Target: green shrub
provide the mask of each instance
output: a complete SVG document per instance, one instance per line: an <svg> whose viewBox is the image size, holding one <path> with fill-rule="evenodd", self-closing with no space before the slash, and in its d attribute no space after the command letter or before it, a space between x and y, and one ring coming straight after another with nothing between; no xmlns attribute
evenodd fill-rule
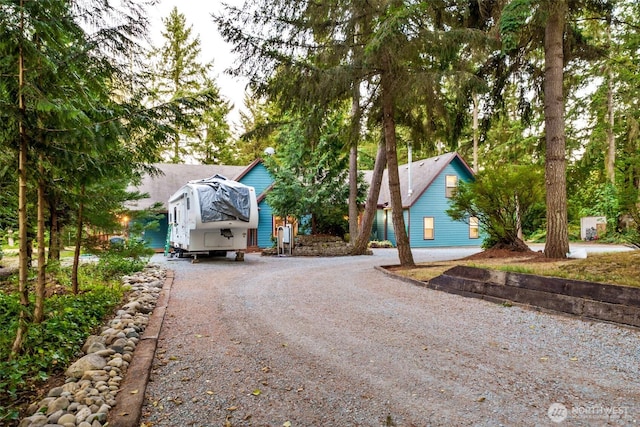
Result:
<svg viewBox="0 0 640 427"><path fill-rule="evenodd" d="M17 399L19 392L23 391L39 381L46 380L50 374L65 368L76 358L85 339L94 330L103 323L104 319L121 302L124 291L122 286L86 285L84 292L78 295L68 294L50 296L45 302L45 319L41 324L29 326L23 345L23 352L9 361L10 351L17 327L17 321L20 308L18 295L0 293L0 329L7 332L0 336L0 389L5 390L5 396L0 399L0 420L8 420L17 418L17 411L7 404Z"/></svg>
<svg viewBox="0 0 640 427"><path fill-rule="evenodd" d="M48 376L67 367L78 355L81 347L86 339L122 301L125 289L117 280L123 275L140 271L149 260L143 256L149 252L139 241L121 248L108 250L101 254L99 262L95 264L81 264L79 272L82 292L77 295L69 293L52 295L45 300L45 319L40 325L30 324L23 343L23 352L9 360L10 352L17 328L20 309L19 297L17 293L8 294L0 291L0 328L3 332L0 336L0 390L4 391L0 396L0 425L7 421L16 420L19 414L15 404L30 391L38 382L46 380ZM70 286L70 268L61 267L56 263L48 266L48 275L67 290ZM31 307L35 304L31 295Z"/></svg>
<svg viewBox="0 0 640 427"><path fill-rule="evenodd" d="M132 238L119 243L112 244L101 251L97 252L99 259L97 264L84 266L88 273L96 275L100 280L109 281L118 279L123 275L127 275L142 270L154 252L143 239Z"/></svg>
<svg viewBox="0 0 640 427"><path fill-rule="evenodd" d="M453 220L469 223L471 217L477 218L484 235L483 248L489 248L497 245L517 249L525 249L526 246L518 236L519 224L523 225L521 230L526 234L538 228L541 221L541 211L540 207L544 201L544 171L537 166L509 165L495 165L485 169L477 174L474 181L468 182L462 180L457 188L446 212Z"/></svg>

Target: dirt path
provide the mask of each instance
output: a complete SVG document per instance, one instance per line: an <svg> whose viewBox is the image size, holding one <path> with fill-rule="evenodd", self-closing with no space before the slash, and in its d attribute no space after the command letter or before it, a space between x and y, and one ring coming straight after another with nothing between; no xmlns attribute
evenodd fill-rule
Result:
<svg viewBox="0 0 640 427"><path fill-rule="evenodd" d="M187 259L165 262L176 274L143 411L143 426L383 426L472 425L477 426L556 425L547 414L550 406L557 402L554 420L561 420L565 408L568 416L562 425L633 425L640 416L640 335L637 330L503 306L422 288L389 278L371 266L398 262L380 250L373 257L321 258L268 258L248 254L244 263L214 259L191 265ZM431 251L424 257L447 257L446 252ZM614 417L603 416L602 411L616 412Z"/></svg>

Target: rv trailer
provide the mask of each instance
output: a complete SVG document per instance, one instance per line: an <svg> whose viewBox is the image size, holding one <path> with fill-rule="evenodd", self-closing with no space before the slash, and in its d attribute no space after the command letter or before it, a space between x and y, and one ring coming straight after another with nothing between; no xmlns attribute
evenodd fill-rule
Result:
<svg viewBox="0 0 640 427"><path fill-rule="evenodd" d="M258 210L255 189L235 181L230 180L220 175L205 179L190 181L171 196L168 202L168 218L170 230L169 245L172 253L179 257L192 256L196 259L198 254L219 255L226 255L227 251L236 251L236 260L243 260L247 244L248 230L258 228Z"/></svg>

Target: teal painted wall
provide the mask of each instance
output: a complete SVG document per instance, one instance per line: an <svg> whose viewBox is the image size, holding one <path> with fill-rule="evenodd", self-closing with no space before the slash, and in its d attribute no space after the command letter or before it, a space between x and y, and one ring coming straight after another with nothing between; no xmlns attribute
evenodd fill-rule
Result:
<svg viewBox="0 0 640 427"><path fill-rule="evenodd" d="M380 241L384 240L384 229L383 214L382 210L377 210L372 227L371 236L370 240L376 240Z"/></svg>
<svg viewBox="0 0 640 427"><path fill-rule="evenodd" d="M392 210L387 210L386 215L387 233L386 240L389 240L396 247L396 234L393 225L392 214ZM408 233L409 223L408 211L404 209L403 213L405 226L405 229ZM380 240L385 240L384 232ZM382 218L384 222L384 217L385 213L383 212Z"/></svg>
<svg viewBox="0 0 640 427"><path fill-rule="evenodd" d="M447 175L457 175L459 180L470 181L473 177L459 160L454 159L436 178L410 209L404 211L405 223L408 228L410 246L415 248L461 246L478 246L482 244L482 238L473 239L469 237L469 226L466 222L454 221L445 213L449 206L449 199L445 197L446 192L445 181ZM424 217L434 217L434 240L424 240ZM387 238L396 246L396 238L391 219L391 212L387 211ZM382 210L379 210L377 218L381 231L384 226ZM383 231L379 235L381 241L384 237Z"/></svg>
<svg viewBox="0 0 640 427"><path fill-rule="evenodd" d="M272 210L264 199L258 205L259 209L258 232L258 246L261 248L268 248L273 246L272 238L273 220ZM255 188L258 197L271 185L274 180L266 168L262 163L258 163L246 174L240 180L241 183Z"/></svg>
<svg viewBox="0 0 640 427"><path fill-rule="evenodd" d="M267 204L264 198L258 205L259 209L258 232L258 246L261 248L268 248L273 247L272 235L273 231L273 218L272 211L271 207Z"/></svg>
<svg viewBox="0 0 640 427"><path fill-rule="evenodd" d="M409 219L410 241L411 247L435 247L458 246L477 246L482 243L481 239L473 239L469 237L469 224L452 220L446 213L450 199L446 198L445 180L447 175L457 175L458 179L467 181L473 178L461 163L456 159L448 165L414 204L409 211L410 221ZM434 217L434 240L424 240L424 217Z"/></svg>
<svg viewBox="0 0 640 427"><path fill-rule="evenodd" d="M246 174L240 179L240 182L245 185L254 187L256 191L256 195L259 196L272 184L273 180L270 174L266 168L262 163L258 163Z"/></svg>
<svg viewBox="0 0 640 427"><path fill-rule="evenodd" d="M143 238L151 248L156 249L154 250L164 249L165 244L168 225L168 218L167 214L162 214L162 218L158 219L159 225L158 229L152 230L145 230Z"/></svg>

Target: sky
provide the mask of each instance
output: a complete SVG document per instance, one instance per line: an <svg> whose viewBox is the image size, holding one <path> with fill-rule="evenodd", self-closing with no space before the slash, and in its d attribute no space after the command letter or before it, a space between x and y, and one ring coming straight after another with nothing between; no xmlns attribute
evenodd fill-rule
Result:
<svg viewBox="0 0 640 427"><path fill-rule="evenodd" d="M178 11L186 16L186 24L192 27L192 37L199 36L201 43L201 63L214 62L213 76L220 89L221 94L235 106L229 117L234 124L239 124L239 111L243 108L246 80L224 74L224 70L234 65L235 58L231 52L232 46L224 42L211 18L211 14L222 11L222 0L160 0L158 5L148 7L150 25L149 34L155 46L159 47L164 43L161 34L164 27L161 20L168 17L173 7L177 7ZM242 0L223 0L227 3L242 6Z"/></svg>

